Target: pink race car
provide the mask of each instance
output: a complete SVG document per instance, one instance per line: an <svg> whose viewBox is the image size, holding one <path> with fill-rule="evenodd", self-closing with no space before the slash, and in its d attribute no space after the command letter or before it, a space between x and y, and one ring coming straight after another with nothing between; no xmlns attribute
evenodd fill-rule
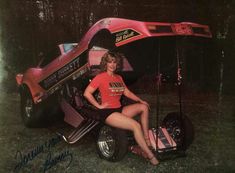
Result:
<svg viewBox="0 0 235 173"><path fill-rule="evenodd" d="M61 111L64 113L64 121L71 125L72 131L69 135L61 134L65 141L69 143L74 143L100 123L95 118L95 108L88 104L82 95L90 79L96 75L99 71L99 63L102 56L109 50L116 50L130 56L125 56L123 63L123 76L127 76L133 78L144 73L143 67L151 67L152 62L145 64L148 59L140 54L132 52L138 52L136 47L141 48L141 45L145 46L144 52L150 57L149 61L154 60L158 62L154 56L151 57L150 45L161 37L190 37L211 38L211 33L208 26L189 22L175 23L145 22L116 18L107 18L100 20L91 27L84 36L79 43L70 43L60 44L59 47L61 54L48 64L42 67L39 63L38 67L28 68L24 74L17 74L16 79L18 85L21 98L21 113L24 124L28 127L41 127L45 125L57 116L56 114ZM172 112L167 115L162 124L149 132L152 145L157 153L163 153L171 151L184 151L192 141L193 137L193 128L189 119L183 115L180 108L178 112ZM103 158L112 161L116 161L122 159L128 148L128 136L125 131L104 125L100 126L97 141L98 154ZM176 70L177 84L180 88L182 75L181 74L180 59L177 59L178 64ZM160 69L158 69L158 79L160 79ZM134 54L127 54L131 52Z"/></svg>

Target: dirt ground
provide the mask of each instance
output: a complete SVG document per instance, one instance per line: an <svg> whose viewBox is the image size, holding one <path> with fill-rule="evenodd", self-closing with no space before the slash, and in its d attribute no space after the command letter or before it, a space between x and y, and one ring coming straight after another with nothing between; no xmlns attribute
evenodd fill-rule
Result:
<svg viewBox="0 0 235 173"><path fill-rule="evenodd" d="M50 173L94 173L137 173L168 172L172 171L177 172L234 172L235 168L234 164L235 158L235 113L234 104L235 98L228 96L222 98L221 104L217 103L218 98L213 95L198 95L190 94L185 96L184 104L187 104L183 108L194 124L195 132L195 139L193 143L187 151L186 157L169 160L162 162L157 166L152 166L144 159L131 153L127 154L124 159L119 162L114 163L103 160L99 158L96 149L94 137L93 133L89 133L76 143L72 145L66 144L64 141L57 137L56 132L63 128L68 128L59 122L54 127L46 128L41 128L31 129L24 126L21 120L19 107L20 103L19 95L15 92L10 92L0 87L1 92L0 99L0 147L1 151L0 158L0 172L39 173L45 172ZM145 94L141 96L150 102L152 107L151 112L151 117L150 125L154 127L156 110L155 106L156 98L152 95ZM167 95L162 98L166 107L160 109L160 114L165 114L167 105L176 97Z"/></svg>

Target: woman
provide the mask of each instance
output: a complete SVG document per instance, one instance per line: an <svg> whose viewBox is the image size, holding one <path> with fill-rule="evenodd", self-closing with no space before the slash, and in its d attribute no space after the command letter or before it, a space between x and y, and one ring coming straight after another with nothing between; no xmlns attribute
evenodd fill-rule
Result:
<svg viewBox="0 0 235 173"><path fill-rule="evenodd" d="M153 165L157 165L159 162L149 148L151 146L148 135L148 118L149 104L141 99L129 90L126 86L121 76L115 73L121 66L121 58L119 54L110 52L107 52L102 58L100 65L103 72L97 75L91 82L86 89L84 93L85 98L93 105L98 108L98 115L101 121L113 127L119 128L127 130L131 130L134 134L135 139L138 144L147 155L149 160ZM121 106L120 99L122 95L123 95L139 103L129 105L124 107ZM94 98L93 94L98 88L101 95L101 104ZM132 118L137 115L140 114L141 126L137 121Z"/></svg>

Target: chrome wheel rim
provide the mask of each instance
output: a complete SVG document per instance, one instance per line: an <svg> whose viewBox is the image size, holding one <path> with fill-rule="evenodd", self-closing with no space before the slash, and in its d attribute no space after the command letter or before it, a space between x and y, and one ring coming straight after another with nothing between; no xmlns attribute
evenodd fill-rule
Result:
<svg viewBox="0 0 235 173"><path fill-rule="evenodd" d="M33 104L32 99L28 98L26 101L25 108L25 113L28 118L32 116L31 115L33 110Z"/></svg>
<svg viewBox="0 0 235 173"><path fill-rule="evenodd" d="M112 129L110 127L106 126L105 126L101 128L98 139L97 144L99 149L101 153L104 157L108 158L112 157L115 151L115 146L116 144L114 138L112 134Z"/></svg>
<svg viewBox="0 0 235 173"><path fill-rule="evenodd" d="M175 120L176 121L174 121L167 123L167 130L172 137L178 145L182 144L183 140L182 142L183 139L182 138L182 130L180 126L179 127L179 122Z"/></svg>

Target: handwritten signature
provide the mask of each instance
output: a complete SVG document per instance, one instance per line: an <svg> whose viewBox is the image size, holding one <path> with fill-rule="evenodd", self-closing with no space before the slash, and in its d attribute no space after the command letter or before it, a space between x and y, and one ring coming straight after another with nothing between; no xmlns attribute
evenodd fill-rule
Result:
<svg viewBox="0 0 235 173"><path fill-rule="evenodd" d="M70 161L68 165L66 166L68 166L71 164L72 160L72 153L71 153L67 150L66 150L62 152L57 156L52 158L50 149L53 147L61 141L62 141L61 137L60 136L56 136L46 141L42 144L37 146L28 152L29 153L24 154L23 155L21 151L17 151L15 157L16 160L18 161L15 167L14 168L14 172L16 173L20 171L23 168L31 161L32 161L39 155L45 151L48 150L49 152L47 156L46 160L44 164L44 173L49 169L54 166L61 161L65 160L66 156L67 157L71 158L68 160Z"/></svg>
<svg viewBox="0 0 235 173"><path fill-rule="evenodd" d="M66 167L67 168L69 167L73 159L73 157L72 153L71 153L67 150L64 151L58 155L57 155L53 157L52 156L51 152L49 152L47 156L46 161L45 160L43 167L44 165L43 171L44 173L51 168L60 162L65 161L66 161L66 158L68 158L67 160L69 161Z"/></svg>

